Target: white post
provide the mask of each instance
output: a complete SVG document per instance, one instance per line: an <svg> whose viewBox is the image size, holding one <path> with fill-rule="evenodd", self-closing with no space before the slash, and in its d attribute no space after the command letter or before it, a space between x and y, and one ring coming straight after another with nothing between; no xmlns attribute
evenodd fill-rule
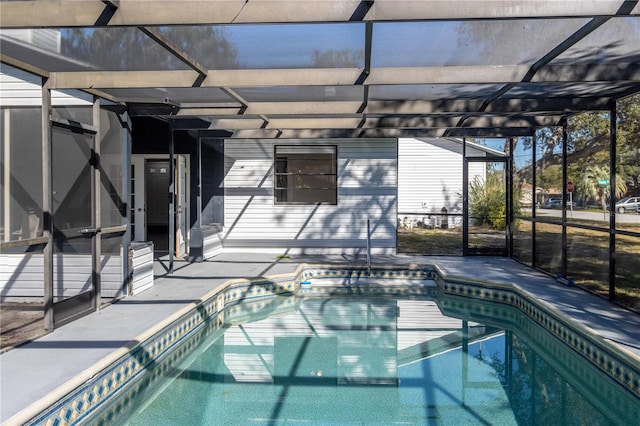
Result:
<svg viewBox="0 0 640 426"><path fill-rule="evenodd" d="M573 207L572 196L573 192L571 192L569 193L570 197L570 203L571 219L572 217Z"/></svg>

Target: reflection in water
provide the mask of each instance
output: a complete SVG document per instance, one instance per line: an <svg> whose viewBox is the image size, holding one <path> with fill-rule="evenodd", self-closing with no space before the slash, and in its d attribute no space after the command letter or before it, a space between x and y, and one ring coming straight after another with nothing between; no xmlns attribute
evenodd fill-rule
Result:
<svg viewBox="0 0 640 426"><path fill-rule="evenodd" d="M557 424L569 419L577 424L610 424L630 422L640 411L637 401L535 323L527 320L516 309L459 298L442 297L435 291L431 297L390 299L359 297L278 297L255 309L251 303L235 306L226 316L226 327L220 330L211 323L187 341L186 347L197 343L195 350L171 355L152 369L126 393L98 416L99 420L127 424L228 424L302 422L313 424L374 424L398 422L413 424L458 424L462 421L474 424ZM514 329L503 329L507 323Z"/></svg>

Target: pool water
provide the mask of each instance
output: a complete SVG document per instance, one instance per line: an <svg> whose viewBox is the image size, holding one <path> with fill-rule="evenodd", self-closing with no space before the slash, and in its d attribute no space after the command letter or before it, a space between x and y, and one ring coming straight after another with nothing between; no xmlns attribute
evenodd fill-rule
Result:
<svg viewBox="0 0 640 426"><path fill-rule="evenodd" d="M493 318L506 319L508 324L518 324L523 317L516 309L483 302L484 322L466 315L478 302L459 300L454 304L428 297L397 298L277 296L261 309L242 309L226 317L224 327L206 326L185 344L193 350L178 349L163 362L157 362L131 390L120 395L120 402L98 413L96 423L139 425L274 425L278 424L341 425L490 424L494 425L585 424L593 425L632 424L640 414L638 399L614 384L602 373L551 336L532 332L528 327L497 327Z"/></svg>

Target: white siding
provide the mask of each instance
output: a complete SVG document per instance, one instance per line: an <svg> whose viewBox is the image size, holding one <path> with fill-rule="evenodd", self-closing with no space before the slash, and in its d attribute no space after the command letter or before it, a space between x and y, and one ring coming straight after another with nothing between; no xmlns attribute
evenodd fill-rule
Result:
<svg viewBox="0 0 640 426"><path fill-rule="evenodd" d="M0 257L0 300L7 300L29 298L40 300L44 297L44 261L42 253L18 254L2 253ZM88 289L90 285L91 259L90 255L55 254L54 259L54 299L74 296ZM102 255L101 260L102 271L101 275L102 297L109 298L123 296L122 255ZM59 266L64 264L63 269Z"/></svg>
<svg viewBox="0 0 640 426"><path fill-rule="evenodd" d="M150 288L154 284L153 263L154 246L152 242L132 242L130 250L129 257L131 276L131 286L130 293L134 295Z"/></svg>
<svg viewBox="0 0 640 426"><path fill-rule="evenodd" d="M0 68L0 106L7 107L13 106L16 107L38 107L42 105L41 78L37 76L10 66L3 63ZM57 106L68 105L92 105L91 95L78 91L64 91L52 90L51 94L52 98L52 105Z"/></svg>
<svg viewBox="0 0 640 426"><path fill-rule="evenodd" d="M398 209L399 215L414 213L435 214L439 213L443 207L447 208L448 213L462 213L462 199L463 169L462 144L448 139L403 139L398 140ZM469 181L471 182L476 175L483 179L485 164L470 162L469 167Z"/></svg>
<svg viewBox="0 0 640 426"><path fill-rule="evenodd" d="M325 253L362 252L366 246L366 220L371 219L373 252L394 252L396 243L396 217L397 151L395 139L373 140L286 140L229 140L225 142L225 217L223 247L276 249L281 252L287 249L309 253ZM299 144L336 145L338 152L338 205L275 205L273 193L273 153L275 144L282 145Z"/></svg>
<svg viewBox="0 0 640 426"><path fill-rule="evenodd" d="M401 216L405 213L440 213L441 207L446 207L449 213L462 213L462 186L463 178L462 171L463 165L461 147L459 152L441 145L449 143L455 149L456 142L449 141L406 139L402 138L398 143L398 161L399 165L398 180L398 211Z"/></svg>

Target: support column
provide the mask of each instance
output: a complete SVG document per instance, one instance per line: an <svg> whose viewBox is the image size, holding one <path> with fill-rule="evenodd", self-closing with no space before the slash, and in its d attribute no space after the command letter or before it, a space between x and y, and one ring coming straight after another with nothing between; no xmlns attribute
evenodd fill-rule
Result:
<svg viewBox="0 0 640 426"><path fill-rule="evenodd" d="M173 274L174 266L175 238L175 170L174 157L175 151L174 128L174 124L173 120L169 120L169 200L169 240L168 244L169 262L169 267L168 274Z"/></svg>
<svg viewBox="0 0 640 426"><path fill-rule="evenodd" d="M506 229L507 247L507 256L511 259L513 256L513 246L514 224L514 207L515 203L513 198L514 190L514 185L513 172L515 168L514 165L514 153L513 153L515 144L513 136L506 141L508 144L508 161L506 164L507 169L505 174L506 182L506 210L507 224Z"/></svg>
<svg viewBox="0 0 640 426"><path fill-rule="evenodd" d="M102 224L101 215L101 165L100 161L101 151L100 111L100 99L94 96L93 103L92 125L96 128L96 133L94 136L94 146L92 156L92 210L93 222L92 226L95 230L92 239L92 270L94 293L94 310L100 310L101 302L101 243L102 233L101 228Z"/></svg>
<svg viewBox="0 0 640 426"><path fill-rule="evenodd" d="M121 184L122 202L120 206L121 224L126 226L126 230L122 238L123 261L123 269L122 267L124 294L131 294L131 273L129 265L129 251L131 242L133 238L132 234L130 213L131 215L131 209L136 206L130 206L131 198L131 137L130 135L131 125L127 111L118 116L122 127L121 132L121 170L122 180Z"/></svg>
<svg viewBox="0 0 640 426"><path fill-rule="evenodd" d="M463 248L463 256L466 256L468 253L468 248L469 214L468 185L468 162L466 158L466 138L463 138L462 150L463 174L462 184L463 204Z"/></svg>
<svg viewBox="0 0 640 426"><path fill-rule="evenodd" d="M566 198L567 190L566 192L567 182L567 144L568 137L567 128L567 123L565 119L562 124L562 183L562 256L561 273L563 278L567 278L567 228L566 217L567 219L566 210Z"/></svg>
<svg viewBox="0 0 640 426"><path fill-rule="evenodd" d="M196 221L194 225L191 229L188 249L190 262L200 262L204 260L204 246L202 228L202 144L202 137L199 132L196 142L196 157L195 161L192 161L192 167L195 162L197 180L196 197Z"/></svg>
<svg viewBox="0 0 640 426"><path fill-rule="evenodd" d="M3 197L4 233L3 242L7 242L11 240L11 186L11 144L12 140L11 135L11 108L7 108L2 111L4 117L3 126L3 138L4 144L3 151L4 167L3 176L4 190L2 196Z"/></svg>
<svg viewBox="0 0 640 426"><path fill-rule="evenodd" d="M615 258L616 248L616 211L615 206L616 196L615 192L616 188L616 181L617 163L616 159L617 153L617 125L616 121L617 115L617 106L615 100L611 102L610 109L610 190L609 199L610 197L609 221L609 299L613 301L616 297L615 292L615 282L616 262Z"/></svg>
<svg viewBox="0 0 640 426"><path fill-rule="evenodd" d="M50 331L54 329L53 292L53 222L52 199L52 162L51 141L52 137L51 126L51 93L47 86L48 78L43 78L42 87L41 125L42 141L42 182L43 198L42 202L43 212L43 235L47 240L43 250L43 273L44 295L44 326L45 330Z"/></svg>
<svg viewBox="0 0 640 426"><path fill-rule="evenodd" d="M536 248L536 232L537 210L537 172L536 174L537 166L537 157L536 153L537 149L537 131L534 129L532 144L532 173L533 199L532 203L531 240L531 265L534 269L536 266Z"/></svg>

